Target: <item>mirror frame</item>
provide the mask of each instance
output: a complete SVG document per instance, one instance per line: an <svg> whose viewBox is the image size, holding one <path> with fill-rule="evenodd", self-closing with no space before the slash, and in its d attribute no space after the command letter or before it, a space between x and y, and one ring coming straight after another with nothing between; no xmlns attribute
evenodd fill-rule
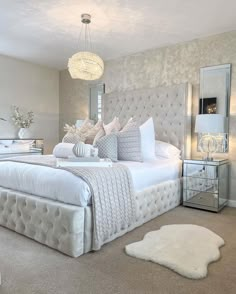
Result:
<svg viewBox="0 0 236 294"><path fill-rule="evenodd" d="M105 93L105 84L103 83L91 83L89 86L89 118L92 120L97 121L98 119L98 113L94 114L94 112L92 110L93 105L92 98L93 98L92 91L95 90L97 95L98 95L99 91L102 95ZM97 100L96 103L98 102Z"/></svg>
<svg viewBox="0 0 236 294"><path fill-rule="evenodd" d="M225 142L224 151L218 152L218 151L215 153L227 153L229 150L229 128L230 108L231 89L232 69L232 64L228 63L229 64L224 64L211 66L201 67L200 69L199 84L198 113L199 115L200 113L200 101L204 96L203 92L204 90L204 83L203 81L204 77L204 73L206 72L218 70L225 70L226 78L226 106L226 112L225 116L227 119L227 133L225 133L224 138ZM201 136L202 135L198 134L197 143L197 151L200 152L199 143Z"/></svg>

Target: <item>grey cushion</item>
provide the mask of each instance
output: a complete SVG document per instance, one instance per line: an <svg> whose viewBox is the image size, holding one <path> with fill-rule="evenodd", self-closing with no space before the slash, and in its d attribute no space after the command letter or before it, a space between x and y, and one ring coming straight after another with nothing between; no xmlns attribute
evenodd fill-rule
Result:
<svg viewBox="0 0 236 294"><path fill-rule="evenodd" d="M118 158L119 160L130 161L136 161L141 162L143 161L141 149L141 136L139 127L137 125L133 125L128 128L124 130L123 130L117 134L118 144Z"/></svg>
<svg viewBox="0 0 236 294"><path fill-rule="evenodd" d="M118 149L117 142L117 138L116 134L113 133L103 137L96 142L96 146L98 149L98 156L101 158L109 158L114 162L116 162L118 159L117 155Z"/></svg>

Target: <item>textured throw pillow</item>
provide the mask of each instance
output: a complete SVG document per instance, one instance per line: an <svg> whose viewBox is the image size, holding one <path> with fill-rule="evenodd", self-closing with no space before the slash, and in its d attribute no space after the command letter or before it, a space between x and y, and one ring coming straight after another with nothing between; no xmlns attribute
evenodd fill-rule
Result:
<svg viewBox="0 0 236 294"><path fill-rule="evenodd" d="M123 128L122 131L128 130L128 129L138 125L135 119L136 118L131 117Z"/></svg>
<svg viewBox="0 0 236 294"><path fill-rule="evenodd" d="M120 121L119 123L119 118L115 117L114 118L114 119L108 124L107 125L103 124L103 127L105 131L105 134L108 135L113 132L118 132L121 128Z"/></svg>
<svg viewBox="0 0 236 294"><path fill-rule="evenodd" d="M93 126L90 121L91 120L85 120L85 121L82 126L78 128L74 125L71 126L67 124L65 125L64 130L65 131L67 132L65 136L63 137L62 142L65 143L71 143L75 144L81 142L85 142L87 135L88 131L93 128Z"/></svg>
<svg viewBox="0 0 236 294"><path fill-rule="evenodd" d="M160 141L155 141L155 154L156 156L160 156L166 158L180 158L181 154L181 150L178 149L178 148L171 144L166 142Z"/></svg>
<svg viewBox="0 0 236 294"><path fill-rule="evenodd" d="M143 160L151 160L155 159L155 134L154 125L152 117L140 126L141 140L141 147Z"/></svg>
<svg viewBox="0 0 236 294"><path fill-rule="evenodd" d="M104 128L102 127L104 126L102 126L96 135L94 139L93 144L95 146L97 141L106 135L105 132Z"/></svg>
<svg viewBox="0 0 236 294"><path fill-rule="evenodd" d="M78 132L69 132L63 137L62 142L65 143L70 143L75 144L80 142L84 142L86 137L84 136L86 135L81 134Z"/></svg>
<svg viewBox="0 0 236 294"><path fill-rule="evenodd" d="M118 161L117 160L117 138L116 134L112 134L105 136L100 139L96 142L96 146L98 149L98 156L101 158L109 158L114 162Z"/></svg>
<svg viewBox="0 0 236 294"><path fill-rule="evenodd" d="M86 138L85 143L88 144L93 144L95 138L97 134L102 128L103 123L100 119L96 124L97 125L93 126L90 130L89 129L86 135Z"/></svg>
<svg viewBox="0 0 236 294"><path fill-rule="evenodd" d="M139 126L135 125L125 130L123 130L117 134L118 144L118 158L119 160L130 161L136 161L141 162L143 161L141 149L141 136Z"/></svg>

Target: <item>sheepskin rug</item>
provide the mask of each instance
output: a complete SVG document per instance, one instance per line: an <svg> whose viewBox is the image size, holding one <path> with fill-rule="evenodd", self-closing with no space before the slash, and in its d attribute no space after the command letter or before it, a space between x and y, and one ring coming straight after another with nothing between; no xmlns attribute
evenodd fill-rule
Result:
<svg viewBox="0 0 236 294"><path fill-rule="evenodd" d="M208 264L219 259L220 257L220 253L219 248L224 245L224 240L216 234L208 229L200 226L188 224L184 224L182 225L170 225L162 226L159 230L150 232L145 235L143 240L138 242L127 245L125 248L126 253L131 256L142 259L154 262L164 266L176 272L185 277L193 279L200 279L206 277Z"/></svg>

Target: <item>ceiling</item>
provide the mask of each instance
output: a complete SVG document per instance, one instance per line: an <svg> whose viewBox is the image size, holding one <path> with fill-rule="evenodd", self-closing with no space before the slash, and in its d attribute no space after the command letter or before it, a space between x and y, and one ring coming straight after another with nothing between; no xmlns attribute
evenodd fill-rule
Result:
<svg viewBox="0 0 236 294"><path fill-rule="evenodd" d="M91 29L93 45L96 52L105 60L111 59L152 48L161 47L236 29L236 0L231 0L9 0L0 0L0 54L11 56L62 70L67 67L67 59L78 50L78 38L81 26L80 17L81 13L90 13L92 17Z"/></svg>

